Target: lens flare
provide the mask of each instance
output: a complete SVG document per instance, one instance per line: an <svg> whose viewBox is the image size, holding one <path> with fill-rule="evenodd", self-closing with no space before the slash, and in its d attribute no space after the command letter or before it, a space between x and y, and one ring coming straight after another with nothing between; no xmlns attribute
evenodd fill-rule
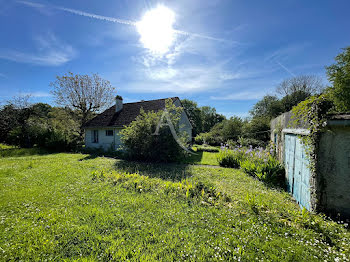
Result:
<svg viewBox="0 0 350 262"><path fill-rule="evenodd" d="M175 39L175 32L173 28L173 25L175 21L175 13L170 9L164 6L160 5L153 9L146 12L142 19L136 23L136 28L140 35L140 41L144 47L150 50L151 52L159 54L164 54L168 52Z"/></svg>

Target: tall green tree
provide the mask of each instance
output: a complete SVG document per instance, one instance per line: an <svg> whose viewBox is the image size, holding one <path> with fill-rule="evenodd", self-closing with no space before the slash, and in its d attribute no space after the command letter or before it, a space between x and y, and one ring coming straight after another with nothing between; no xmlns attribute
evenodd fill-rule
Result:
<svg viewBox="0 0 350 262"><path fill-rule="evenodd" d="M220 138L223 142L225 142L230 139L233 140L237 140L238 138L241 134L242 133L243 121L242 119L236 116L234 116L229 119L224 120L221 122L216 124L209 132L211 136Z"/></svg>
<svg viewBox="0 0 350 262"><path fill-rule="evenodd" d="M280 100L281 109L281 113L290 111L292 108L301 102L304 101L310 97L310 93L300 90L299 90L285 96Z"/></svg>
<svg viewBox="0 0 350 262"><path fill-rule="evenodd" d="M328 78L332 85L332 86L329 90L337 111L350 111L350 46L343 49L344 51L335 57L336 63L330 66L326 67Z"/></svg>
<svg viewBox="0 0 350 262"><path fill-rule="evenodd" d="M259 101L255 104L250 112L253 118L258 117L266 117L273 118L277 116L283 111L281 102L277 97L277 96L266 95Z"/></svg>
<svg viewBox="0 0 350 262"><path fill-rule="evenodd" d="M243 133L244 137L250 138L258 140L265 142L269 141L270 135L269 131L270 129L270 118L266 116L262 116L260 117L256 117L252 118L249 122L246 122L243 128Z"/></svg>
<svg viewBox="0 0 350 262"><path fill-rule="evenodd" d="M19 109L17 109L14 105L10 103L3 106L0 110L0 142L5 143L9 143L9 136L8 136L11 130L12 130L19 125Z"/></svg>
<svg viewBox="0 0 350 262"><path fill-rule="evenodd" d="M226 117L222 115L217 113L215 108L213 107L208 106L204 106L200 108L201 112L202 130L200 131L205 132L209 132L212 127L216 124L223 121L225 118Z"/></svg>
<svg viewBox="0 0 350 262"><path fill-rule="evenodd" d="M193 137L194 137L202 131L202 124L201 115L201 111L196 102L193 101L188 99L184 99L182 100L181 101L182 105L186 113L193 128L192 133Z"/></svg>

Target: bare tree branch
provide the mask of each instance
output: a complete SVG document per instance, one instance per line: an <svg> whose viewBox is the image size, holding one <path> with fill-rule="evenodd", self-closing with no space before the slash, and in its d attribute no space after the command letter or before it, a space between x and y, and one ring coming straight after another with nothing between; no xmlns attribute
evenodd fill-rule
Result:
<svg viewBox="0 0 350 262"><path fill-rule="evenodd" d="M324 90L325 86L324 86L320 77L312 75L301 75L303 76L299 76L287 79L283 81L277 86L276 91L279 94L283 96L290 95L298 91L302 91L310 95L313 95L321 93Z"/></svg>
<svg viewBox="0 0 350 262"><path fill-rule="evenodd" d="M81 127L85 124L94 113L97 113L105 109L113 103L114 99L114 94L115 89L110 82L101 78L98 74L85 75L74 74L70 72L62 76L57 76L55 81L50 84L53 88L52 92L55 98L56 103L78 111L81 116Z"/></svg>

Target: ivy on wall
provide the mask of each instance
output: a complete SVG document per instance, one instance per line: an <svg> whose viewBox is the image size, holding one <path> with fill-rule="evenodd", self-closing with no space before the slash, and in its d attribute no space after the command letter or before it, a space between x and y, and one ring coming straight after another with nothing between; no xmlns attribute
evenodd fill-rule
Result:
<svg viewBox="0 0 350 262"><path fill-rule="evenodd" d="M323 94L319 96L314 96L300 103L292 109L292 114L291 121L290 125L294 128L299 128L301 127L306 128L311 132L307 135L299 136L303 143L305 148L306 154L309 159L311 175L311 201L312 209L315 209L316 203L320 198L319 192L317 192L316 187L316 175L317 171L316 171L318 159L318 148L321 136L322 130L327 124L327 116L329 112L333 109L333 102L329 98L328 94Z"/></svg>

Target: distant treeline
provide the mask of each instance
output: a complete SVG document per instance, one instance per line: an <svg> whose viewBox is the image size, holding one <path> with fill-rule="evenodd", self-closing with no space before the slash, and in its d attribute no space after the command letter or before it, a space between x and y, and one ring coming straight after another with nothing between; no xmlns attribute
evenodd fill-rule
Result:
<svg viewBox="0 0 350 262"><path fill-rule="evenodd" d="M80 134L78 119L78 113L68 108L57 107L53 107L47 104L42 103L38 103L31 105L27 103L19 103L9 102L0 109L0 142L21 147L28 148L36 146L53 150L62 151L73 150L82 144L82 138Z"/></svg>

